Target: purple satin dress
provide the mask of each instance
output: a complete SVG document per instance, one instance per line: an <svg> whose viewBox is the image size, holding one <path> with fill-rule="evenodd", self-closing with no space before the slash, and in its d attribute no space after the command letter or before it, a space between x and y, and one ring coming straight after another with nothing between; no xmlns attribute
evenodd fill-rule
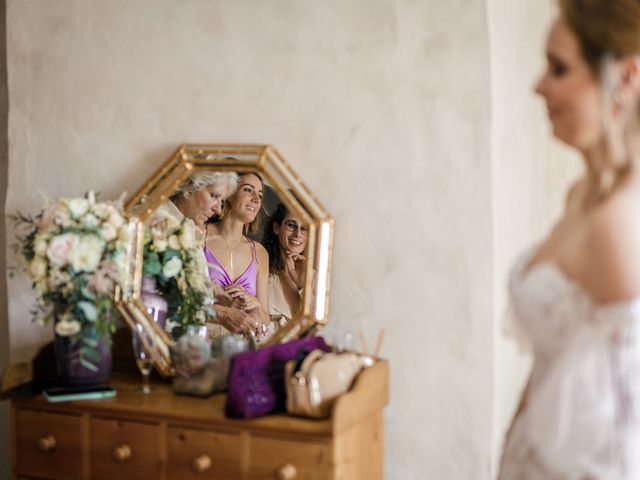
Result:
<svg viewBox="0 0 640 480"><path fill-rule="evenodd" d="M237 278L233 280L223 266L212 252L205 245L205 256L207 260L209 275L213 284L217 284L224 287L234 284L240 285L246 292L255 297L257 293L257 270L258 262L255 247L255 243L249 239L252 251L252 259L249 265L243 273Z"/></svg>

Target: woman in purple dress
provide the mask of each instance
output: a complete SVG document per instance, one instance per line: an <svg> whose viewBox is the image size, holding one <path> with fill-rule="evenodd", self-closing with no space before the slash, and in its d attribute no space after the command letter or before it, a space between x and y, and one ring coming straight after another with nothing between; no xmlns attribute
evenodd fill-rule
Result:
<svg viewBox="0 0 640 480"><path fill-rule="evenodd" d="M225 321L234 310L243 312L251 318L249 325L255 332L262 333L269 322L269 306L268 287L269 259L266 251L262 245L248 238L245 234L249 232L255 233L258 229L258 214L262 205L263 183L260 177L254 173L240 174L236 192L226 201L221 222L208 226L205 253L209 268L209 275L213 284L220 285L232 299L232 305L217 304L215 308L221 323L228 331L247 333L247 323L243 322L237 328L233 321Z"/></svg>

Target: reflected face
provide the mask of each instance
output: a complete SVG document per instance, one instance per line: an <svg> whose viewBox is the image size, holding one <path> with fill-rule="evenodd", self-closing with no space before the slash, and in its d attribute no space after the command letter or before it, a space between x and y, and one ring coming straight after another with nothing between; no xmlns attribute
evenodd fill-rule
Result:
<svg viewBox="0 0 640 480"><path fill-rule="evenodd" d="M303 223L300 217L291 213L287 213L281 224L273 224L274 233L278 236L280 245L283 250L298 254L302 254L307 244L307 228Z"/></svg>
<svg viewBox="0 0 640 480"><path fill-rule="evenodd" d="M545 99L549 118L551 122L554 136L565 143L584 152L594 147L602 135L600 96L600 86L584 57L577 37L562 18L556 20L548 36L546 49L547 67L534 90Z"/></svg>
<svg viewBox="0 0 640 480"><path fill-rule="evenodd" d="M185 198L184 203L185 209L188 210L187 216L193 219L194 223L199 226L204 225L208 219L214 215L218 215L222 212L223 201L229 196L229 186L225 183L220 183L206 186L193 193L187 198Z"/></svg>
<svg viewBox="0 0 640 480"><path fill-rule="evenodd" d="M239 218L245 223L250 223L255 219L259 212L262 205L263 193L263 186L261 181L255 174L244 174L239 177L238 186L235 193L229 201L231 202L231 209L234 215Z"/></svg>

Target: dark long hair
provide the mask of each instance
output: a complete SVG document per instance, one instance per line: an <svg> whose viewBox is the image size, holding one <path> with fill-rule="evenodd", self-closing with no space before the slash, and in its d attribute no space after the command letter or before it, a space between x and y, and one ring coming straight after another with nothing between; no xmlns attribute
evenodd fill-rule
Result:
<svg viewBox="0 0 640 480"><path fill-rule="evenodd" d="M285 268L284 262L282 258L282 249L280 244L279 237L274 231L274 225L278 225L281 226L288 212L288 210L284 204L280 202L276 206L273 214L266 219L263 225L263 232L262 243L268 254L269 258L269 268L270 274L277 274Z"/></svg>

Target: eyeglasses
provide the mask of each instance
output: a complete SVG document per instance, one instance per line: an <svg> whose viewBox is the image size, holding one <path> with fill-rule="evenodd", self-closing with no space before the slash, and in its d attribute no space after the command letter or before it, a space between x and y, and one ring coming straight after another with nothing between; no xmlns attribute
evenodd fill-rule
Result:
<svg viewBox="0 0 640 480"><path fill-rule="evenodd" d="M289 232L295 232L299 229L302 235L306 235L307 233L307 228L304 226L298 224L297 222L289 220L290 221L287 221L283 222L283 224Z"/></svg>

